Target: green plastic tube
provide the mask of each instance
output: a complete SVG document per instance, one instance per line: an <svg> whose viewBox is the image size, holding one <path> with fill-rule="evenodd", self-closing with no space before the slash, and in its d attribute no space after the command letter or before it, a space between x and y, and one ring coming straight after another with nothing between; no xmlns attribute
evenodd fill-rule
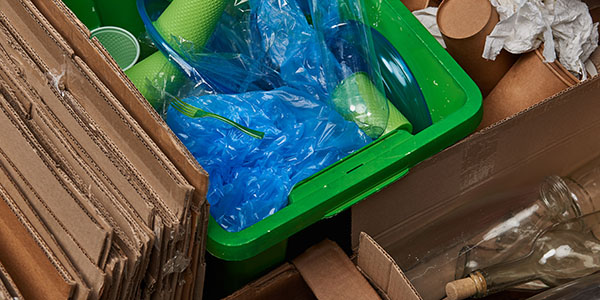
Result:
<svg viewBox="0 0 600 300"><path fill-rule="evenodd" d="M337 111L347 120L355 122L363 132L374 139L398 128L402 129L408 132L412 132L412 125L402 114L375 86L369 78L367 74L362 72L357 72L343 80L336 88L333 94L332 99ZM382 107L381 103L388 103L387 107Z"/></svg>
<svg viewBox="0 0 600 300"><path fill-rule="evenodd" d="M192 43L198 48L203 47L210 37L224 9L226 2L222 0L174 0L154 23L157 30L166 41L171 41L173 37ZM154 87L152 83L158 83L161 89L168 93L174 94L185 81L185 75L160 52L156 52L138 63L126 72L127 76L150 103L159 111L163 109L161 91Z"/></svg>

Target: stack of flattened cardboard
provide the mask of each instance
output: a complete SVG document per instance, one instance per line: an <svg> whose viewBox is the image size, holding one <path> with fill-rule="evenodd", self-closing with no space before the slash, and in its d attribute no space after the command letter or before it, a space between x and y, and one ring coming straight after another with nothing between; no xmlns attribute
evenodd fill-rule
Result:
<svg viewBox="0 0 600 300"><path fill-rule="evenodd" d="M29 0L1 0L0 5L0 292L0 299L23 298L28 299L179 299L191 297L189 282L192 259L197 256L195 242L199 222L193 217L192 200L194 189L180 172L104 84Z"/></svg>

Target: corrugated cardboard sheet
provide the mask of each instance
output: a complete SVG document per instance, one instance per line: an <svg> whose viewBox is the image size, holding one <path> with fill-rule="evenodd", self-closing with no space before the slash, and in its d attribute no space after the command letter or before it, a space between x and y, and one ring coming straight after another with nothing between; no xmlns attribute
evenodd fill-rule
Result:
<svg viewBox="0 0 600 300"><path fill-rule="evenodd" d="M208 211L205 199L207 176L146 102L132 86L95 40L89 40L89 34L59 1L0 0L0 124L3 128L0 140L0 194L3 198L4 230L0 262L5 266L0 295L26 293L29 299L89 299L189 299L201 293L204 270L204 244ZM23 246L29 251L15 251Z"/></svg>

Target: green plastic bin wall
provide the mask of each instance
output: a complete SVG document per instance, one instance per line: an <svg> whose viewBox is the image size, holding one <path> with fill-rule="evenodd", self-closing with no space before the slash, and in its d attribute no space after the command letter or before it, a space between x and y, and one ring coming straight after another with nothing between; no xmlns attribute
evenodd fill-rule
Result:
<svg viewBox="0 0 600 300"><path fill-rule="evenodd" d="M230 289L245 283L281 262L285 256L285 240L300 230L320 220L334 215L372 194L405 175L409 168L447 147L472 132L480 123L482 98L479 89L461 68L399 0L365 0L371 25L388 39L403 57L419 83L431 113L433 124L415 135L400 130L389 133L351 155L296 185L290 194L288 206L241 232L228 232L218 225L212 217L209 222L207 250L215 257L221 260L219 264Z"/></svg>

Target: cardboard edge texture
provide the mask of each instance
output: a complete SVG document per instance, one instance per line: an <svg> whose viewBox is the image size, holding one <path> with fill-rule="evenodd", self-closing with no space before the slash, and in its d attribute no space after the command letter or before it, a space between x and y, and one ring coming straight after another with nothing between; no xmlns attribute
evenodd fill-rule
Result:
<svg viewBox="0 0 600 300"><path fill-rule="evenodd" d="M423 300L417 292L415 288L410 282L406 276L387 252L372 239L368 234L361 232L357 254L357 265L359 269L371 282L375 286L379 289L392 300Z"/></svg>
<svg viewBox="0 0 600 300"><path fill-rule="evenodd" d="M356 267L339 246L330 240L326 240L310 248L300 256L293 260L293 263L299 271L302 276L317 298L321 300L333 299L361 299L365 300L370 299L376 300L381 299L369 283L360 273Z"/></svg>
<svg viewBox="0 0 600 300"><path fill-rule="evenodd" d="M119 100L127 110L170 159L192 185L197 189L196 196L201 196L195 200L197 205L201 205L205 201L207 174L200 166L189 152L150 105L141 95L115 63L98 44L89 38L89 32L66 7L60 0L31 0L50 22L53 26L72 47L75 54L81 58L96 74L99 78Z"/></svg>
<svg viewBox="0 0 600 300"><path fill-rule="evenodd" d="M73 282L63 277L48 255L30 234L25 226L10 207L8 201L9 197L2 188L0 192L0 198L4 198L0 203L0 212L3 216L0 219L0 228L3 228L0 240L2 241L1 261L23 295L28 299L44 299L48 297L51 299L69 299L73 292L74 285Z"/></svg>

